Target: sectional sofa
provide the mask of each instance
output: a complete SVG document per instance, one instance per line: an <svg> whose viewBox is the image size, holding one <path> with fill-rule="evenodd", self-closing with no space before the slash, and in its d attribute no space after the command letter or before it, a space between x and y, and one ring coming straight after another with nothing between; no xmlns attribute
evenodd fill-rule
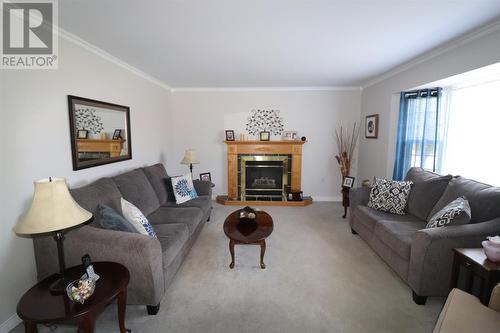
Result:
<svg viewBox="0 0 500 333"><path fill-rule="evenodd" d="M151 166L140 168L109 178L102 178L88 185L70 190L72 195L81 206L95 214L98 204L108 205L121 214L121 197L137 206L152 224L158 237L155 238L137 233L130 233L103 229L94 221L66 233L64 243L66 263L68 267L81 264L81 257L88 252L93 261L113 261L125 265L130 271L127 303L147 305L148 314L154 314L158 312L161 299L203 227L205 222L209 220L212 208L211 191L211 183L195 180L194 184L199 197L180 205L176 204L166 171L162 163ZM56 244L50 236L34 238L34 243L38 280L58 271L58 266Z"/></svg>
<svg viewBox="0 0 500 333"><path fill-rule="evenodd" d="M369 187L353 188L350 192L350 224L353 234L357 234L413 289L413 299L418 304L425 304L427 296L446 296L449 291L453 255L451 249L461 247L481 247L481 243L486 237L500 234L500 189L459 176L443 176L417 168L411 168L404 179L414 182L406 207L406 215L396 215L383 212L367 207L370 191ZM468 199L471 209L471 220L469 224L464 225L425 229L428 219L446 205L460 196L464 196Z"/></svg>

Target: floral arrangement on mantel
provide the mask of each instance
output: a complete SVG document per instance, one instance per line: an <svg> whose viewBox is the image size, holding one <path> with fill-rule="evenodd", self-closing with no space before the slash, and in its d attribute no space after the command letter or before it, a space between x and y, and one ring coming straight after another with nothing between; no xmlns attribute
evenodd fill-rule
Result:
<svg viewBox="0 0 500 333"><path fill-rule="evenodd" d="M335 159L336 159L339 165L341 174L343 179L350 174L351 165L353 158L354 151L356 147L358 141L359 133L359 129L355 122L351 131L342 126L338 129L335 130L336 137L337 143L338 155L335 155Z"/></svg>

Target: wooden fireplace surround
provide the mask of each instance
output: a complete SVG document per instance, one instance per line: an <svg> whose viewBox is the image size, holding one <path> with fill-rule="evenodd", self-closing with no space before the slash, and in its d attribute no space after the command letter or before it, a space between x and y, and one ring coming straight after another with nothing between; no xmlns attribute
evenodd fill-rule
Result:
<svg viewBox="0 0 500 333"><path fill-rule="evenodd" d="M243 154L251 154L255 155L264 154L270 154L291 155L291 171L290 186L292 191L301 191L302 155L302 147L305 141L284 141L223 141L227 146L228 180L228 195L226 199L217 197L217 202L228 205L244 205L248 204L257 205L304 206L313 202L309 199L302 201L240 201L238 197L238 155Z"/></svg>

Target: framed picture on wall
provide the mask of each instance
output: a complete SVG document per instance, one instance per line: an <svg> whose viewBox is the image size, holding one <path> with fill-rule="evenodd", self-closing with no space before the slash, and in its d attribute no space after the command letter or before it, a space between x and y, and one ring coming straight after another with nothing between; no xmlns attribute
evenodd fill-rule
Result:
<svg viewBox="0 0 500 333"><path fill-rule="evenodd" d="M200 180L203 181L207 181L211 182L211 173L209 172L205 172L207 173L200 173Z"/></svg>
<svg viewBox="0 0 500 333"><path fill-rule="evenodd" d="M366 116L365 121L365 138L371 138L375 139L378 138L378 132L379 114L372 114L374 115L370 115Z"/></svg>
<svg viewBox="0 0 500 333"><path fill-rule="evenodd" d="M227 130L225 131L226 141L235 141L235 139L234 130Z"/></svg>

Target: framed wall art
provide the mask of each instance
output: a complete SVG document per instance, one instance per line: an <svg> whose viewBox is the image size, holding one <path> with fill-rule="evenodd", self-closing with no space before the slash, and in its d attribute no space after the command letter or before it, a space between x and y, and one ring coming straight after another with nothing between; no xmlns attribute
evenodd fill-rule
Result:
<svg viewBox="0 0 500 333"><path fill-rule="evenodd" d="M365 121L365 138L369 138L374 139L378 138L379 117L379 115L377 114L372 114L374 115L370 115L366 116Z"/></svg>

